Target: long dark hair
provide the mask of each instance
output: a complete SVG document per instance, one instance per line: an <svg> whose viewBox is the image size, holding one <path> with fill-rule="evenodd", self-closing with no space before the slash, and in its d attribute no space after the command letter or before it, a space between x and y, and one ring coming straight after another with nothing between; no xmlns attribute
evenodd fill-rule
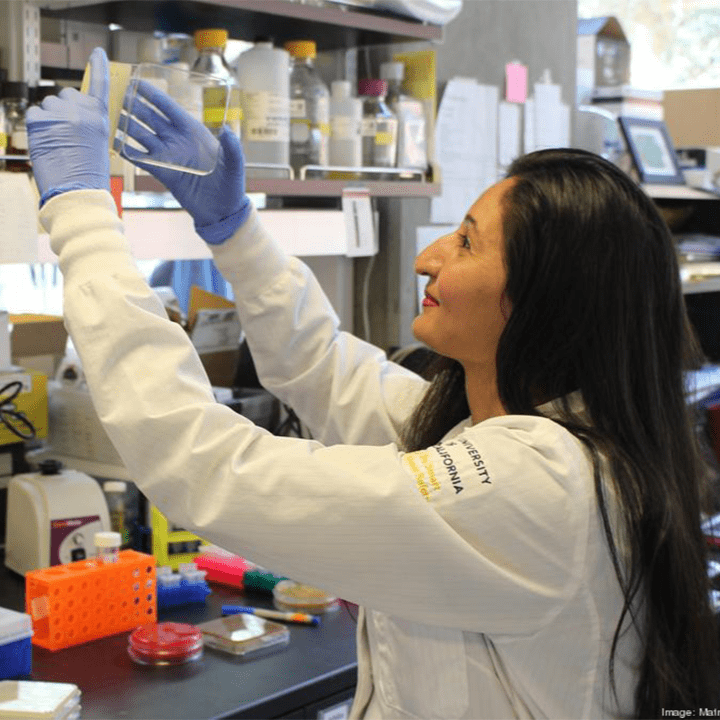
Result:
<svg viewBox="0 0 720 720"><path fill-rule="evenodd" d="M614 689L613 659L625 620L638 624L643 646L638 672L634 713L639 718L661 717L661 710L718 706L717 636L710 604L704 540L700 527L702 466L685 393L685 370L698 364L700 354L686 315L674 246L670 232L654 204L626 174L596 155L576 150L546 150L523 156L512 163L507 176L515 178L503 201L508 298L513 308L497 348L498 391L507 413L537 415L538 401L565 397L578 389L582 394L588 421L573 413L565 402L559 421L586 444L593 458L597 502L610 552L625 599L614 637L609 666ZM431 446L469 413L462 365L441 357L429 373L435 377L404 432L404 445L411 450ZM611 525L605 482L613 482L630 555L624 566Z"/></svg>

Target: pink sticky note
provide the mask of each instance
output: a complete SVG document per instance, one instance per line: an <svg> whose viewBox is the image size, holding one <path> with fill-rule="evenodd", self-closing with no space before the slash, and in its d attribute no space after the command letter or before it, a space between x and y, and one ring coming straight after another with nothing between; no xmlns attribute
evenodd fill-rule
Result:
<svg viewBox="0 0 720 720"><path fill-rule="evenodd" d="M512 62L505 65L506 83L506 99L508 102L525 103L527 96L528 74L528 68L520 63L516 62Z"/></svg>

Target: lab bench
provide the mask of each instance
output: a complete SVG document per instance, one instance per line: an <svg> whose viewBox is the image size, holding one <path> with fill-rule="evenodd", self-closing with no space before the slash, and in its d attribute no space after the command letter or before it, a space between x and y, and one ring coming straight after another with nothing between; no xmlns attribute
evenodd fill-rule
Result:
<svg viewBox="0 0 720 720"><path fill-rule="evenodd" d="M357 674L355 637L357 608L342 602L338 609L324 614L318 627L290 624L290 641L287 647L245 660L207 648L200 659L183 665L154 667L137 665L127 655L128 633L122 633L54 652L33 646L32 674L28 679L77 684L81 691L82 719L87 720L199 720L221 718L305 718L346 717L341 708L353 695ZM238 604L272 608L272 599L259 594L244 594L230 587L214 585L205 603L167 609L159 612L158 620L195 624L220 617L222 604ZM8 570L0 552L0 607L24 611L24 578Z"/></svg>

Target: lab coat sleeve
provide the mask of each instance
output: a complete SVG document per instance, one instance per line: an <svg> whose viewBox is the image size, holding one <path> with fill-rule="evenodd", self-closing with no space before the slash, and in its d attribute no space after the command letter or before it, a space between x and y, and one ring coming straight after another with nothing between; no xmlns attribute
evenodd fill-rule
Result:
<svg viewBox="0 0 720 720"><path fill-rule="evenodd" d="M251 217L234 236L221 245L212 247L216 264L233 289L242 327L263 386L294 409L316 438L325 444L346 443L382 444L396 440L400 429L426 388L426 382L417 375L389 361L380 349L340 330L337 316L310 269L296 258L285 255L264 229L257 212L253 211Z"/></svg>
<svg viewBox="0 0 720 720"><path fill-rule="evenodd" d="M200 360L182 328L168 320L160 303L133 263L109 194L102 191L76 191L52 198L40 211L64 275L66 323L80 357L97 412L129 472L144 494L172 521L217 544L276 571L377 610L418 622L485 632L530 633L549 620L574 591L587 541L586 460L569 434L547 418L505 418L474 426L452 441L422 453L402 454L394 444L375 446L323 445L314 440L276 437L215 401Z"/></svg>

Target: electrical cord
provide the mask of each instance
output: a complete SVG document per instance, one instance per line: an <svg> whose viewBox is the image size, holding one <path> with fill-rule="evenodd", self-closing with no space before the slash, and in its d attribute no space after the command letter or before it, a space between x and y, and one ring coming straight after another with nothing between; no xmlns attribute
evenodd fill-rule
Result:
<svg viewBox="0 0 720 720"><path fill-rule="evenodd" d="M23 389L23 385L21 381L17 380L8 383L0 389L0 420L5 427L16 436L24 440L29 440L35 438L36 434L36 429L32 423L23 412L18 411L13 401L20 393Z"/></svg>
<svg viewBox="0 0 720 720"><path fill-rule="evenodd" d="M306 438L309 434L303 425L300 419L290 406L283 404L283 409L285 410L286 416L272 433L278 436L285 436L301 438Z"/></svg>

